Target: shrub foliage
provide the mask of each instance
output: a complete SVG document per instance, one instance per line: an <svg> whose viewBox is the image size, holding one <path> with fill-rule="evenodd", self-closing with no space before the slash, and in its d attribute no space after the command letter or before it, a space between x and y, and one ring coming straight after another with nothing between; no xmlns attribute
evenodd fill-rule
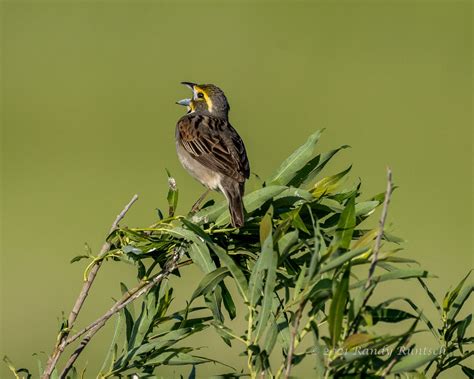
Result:
<svg viewBox="0 0 474 379"><path fill-rule="evenodd" d="M384 231L384 222L366 222L392 193L391 178L386 191L366 199L361 196L359 183L351 185L344 181L351 168L325 178L320 173L333 156L346 146L324 153L317 153L315 146L321 134L317 132L292 154L261 187L245 196L246 225L239 229L229 228L229 214L225 202L205 204L195 215L177 216L178 191L171 177L168 196L169 210L167 218L161 214L155 225L144 228L118 228L109 235L110 250L98 259L131 263L137 267L138 287L151 282L159 276L178 275L177 280L187 281L186 265L196 265L202 271L202 278L188 300L175 293L168 280L157 281L134 306L130 303L115 314L115 331L98 377L104 378L134 375L140 378L159 377L159 365L190 365L189 378L199 377L199 365L213 362L219 366L220 377L289 378L296 366L309 359L314 370L311 378L380 378L389 376L434 377L457 364L469 378L474 372L464 362L472 355L471 344L474 339L466 334L473 315L462 317L461 309L474 289L467 276L453 290L448 292L440 305L424 281L431 275L414 261L400 255L400 239ZM227 346L239 345L248 365L243 371L234 369L232 362L223 362L221 357L206 357L205 351L187 342L189 336L216 332ZM414 286L422 286L440 315L440 320L428 320L409 295L393 297L380 302L374 300L374 292L397 284L401 280L411 280ZM431 332L439 345L427 353L417 354L413 336L423 330ZM60 374L56 368L51 377L81 378L81 370L73 366ZM15 375L29 375L26 370L15 370L8 360ZM134 292L121 283L123 296ZM170 312L172 301L183 309ZM76 256L75 261L91 256Z"/></svg>

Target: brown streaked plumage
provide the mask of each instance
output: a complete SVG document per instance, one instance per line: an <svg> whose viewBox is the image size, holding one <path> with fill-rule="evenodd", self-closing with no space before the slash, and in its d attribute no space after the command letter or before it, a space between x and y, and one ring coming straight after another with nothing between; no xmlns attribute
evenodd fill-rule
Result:
<svg viewBox="0 0 474 379"><path fill-rule="evenodd" d="M176 143L178 156L184 168L195 178L209 189L221 191L227 199L231 216L231 222L234 227L241 227L244 223L244 212L242 200L245 180L249 178L250 168L244 144L237 132L228 121L228 112L230 108L223 92L217 87L211 84L199 85L193 83L185 82L185 84L193 90L193 99L182 100L177 104L188 105L188 113L179 120L176 127Z"/></svg>

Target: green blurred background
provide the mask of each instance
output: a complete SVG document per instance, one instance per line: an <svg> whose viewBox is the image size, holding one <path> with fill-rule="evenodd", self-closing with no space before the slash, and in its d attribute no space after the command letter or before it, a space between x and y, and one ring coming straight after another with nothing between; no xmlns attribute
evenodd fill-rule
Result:
<svg viewBox="0 0 474 379"><path fill-rule="evenodd" d="M328 175L353 163L352 178L362 177L365 198L385 189L385 167L391 165L397 186L389 216L390 230L408 240L406 254L440 277L430 281L435 294L441 297L472 265L472 3L468 1L398 1L256 2L60 1L53 2L12 0L0 2L1 22L2 159L1 174L1 356L7 354L19 366L37 367L32 352L51 352L62 311L69 311L80 287L84 263L69 265L70 258L81 253L86 240L96 252L117 213L135 192L141 198L127 216L125 224L145 226L153 222L157 207L166 208L166 167L173 173L180 188L180 211L185 212L203 189L179 166L174 147L174 126L184 110L173 103L189 94L179 81L212 82L224 88L232 106L231 119L246 143L253 172L264 178L315 129L326 128L319 149L326 150L344 144L350 144L325 171ZM118 280L133 283L133 267L106 265L97 281L89 302L78 322L83 324L102 313L118 293ZM110 328L102 332L84 355L92 373L103 356ZM226 349L212 331L198 339L198 344L210 346L201 353L212 357ZM185 304L178 290L192 287L201 276L192 271L178 287L177 299ZM225 371L213 365L198 367L198 377ZM412 291L429 313L432 309L422 292ZM232 352L219 358L238 367L239 361ZM164 369L157 372L171 378L176 369ZM0 365L0 378L8 377L6 366ZM387 294L414 287L387 288Z"/></svg>

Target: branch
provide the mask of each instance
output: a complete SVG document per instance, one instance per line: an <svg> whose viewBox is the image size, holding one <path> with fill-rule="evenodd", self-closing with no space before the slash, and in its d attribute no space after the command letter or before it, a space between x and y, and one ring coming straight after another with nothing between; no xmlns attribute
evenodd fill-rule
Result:
<svg viewBox="0 0 474 379"><path fill-rule="evenodd" d="M306 302L302 301L300 304L296 313L290 340L289 351L288 349L287 361L284 378L287 379L290 377L293 355L294 355L295 345L297 335L299 326L302 316L303 312Z"/></svg>
<svg viewBox="0 0 474 379"><path fill-rule="evenodd" d="M392 176L392 172L390 168L387 168L387 185L384 200L382 213L379 222L379 229L378 233L376 237L375 244L371 264L369 270L368 279L364 288L367 289L371 286L375 269L378 262L378 256L384 231L384 228L388 212L388 208L393 190Z"/></svg>
<svg viewBox="0 0 474 379"><path fill-rule="evenodd" d="M169 259L164 268L160 273L153 277L151 281L145 282L140 284L132 290L128 292L109 309L105 314L85 328L67 340L66 343L68 345L84 334L87 333L79 345L69 358L59 378L66 378L67 374L81 353L99 329L101 329L112 316L120 311L132 302L148 291L170 275L174 270L178 268L178 262L183 253L181 249L177 249L171 258Z"/></svg>
<svg viewBox="0 0 474 379"><path fill-rule="evenodd" d="M111 247L110 243L106 241L103 245L95 262L92 266L75 303L69 315L67 322L66 329L60 330L55 347L48 360L42 376L43 379L48 379L51 375L57 363L67 344L67 338L87 297L94 280L101 265L103 257L107 254ZM138 199L138 195L135 194L130 201L117 216L110 229L109 234L113 232L118 227L118 223L123 219L125 215L131 207Z"/></svg>

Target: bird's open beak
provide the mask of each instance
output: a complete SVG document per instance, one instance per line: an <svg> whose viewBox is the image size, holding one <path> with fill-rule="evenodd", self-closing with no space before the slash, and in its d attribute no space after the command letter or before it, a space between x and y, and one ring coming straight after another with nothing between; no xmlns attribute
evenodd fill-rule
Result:
<svg viewBox="0 0 474 379"><path fill-rule="evenodd" d="M191 102L191 99L186 99L188 98L184 99L183 99L176 102L176 104L184 106L189 106Z"/></svg>
<svg viewBox="0 0 474 379"><path fill-rule="evenodd" d="M192 90L194 90L194 88L197 84L196 83L188 82L182 82L180 83L186 86Z"/></svg>

